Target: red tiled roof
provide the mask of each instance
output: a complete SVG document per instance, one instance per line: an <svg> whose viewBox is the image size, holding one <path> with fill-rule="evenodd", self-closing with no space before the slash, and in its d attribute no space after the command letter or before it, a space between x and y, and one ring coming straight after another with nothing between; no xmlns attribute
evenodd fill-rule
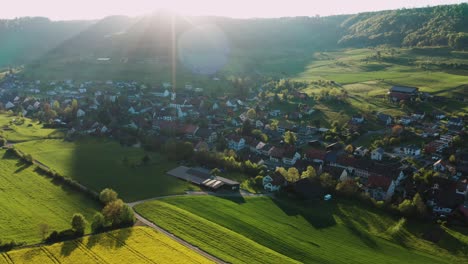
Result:
<svg viewBox="0 0 468 264"><path fill-rule="evenodd" d="M367 182L368 187L380 187L385 190L387 190L391 183L392 179L387 177L382 176L370 175L368 178L368 184Z"/></svg>

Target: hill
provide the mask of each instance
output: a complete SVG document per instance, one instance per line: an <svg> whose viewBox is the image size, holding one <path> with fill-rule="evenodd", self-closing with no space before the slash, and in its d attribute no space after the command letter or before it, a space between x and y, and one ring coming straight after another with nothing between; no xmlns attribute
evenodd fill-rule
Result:
<svg viewBox="0 0 468 264"><path fill-rule="evenodd" d="M75 35L93 23L90 21L50 21L49 19L38 17L27 17L10 20L0 20L0 33L1 37L0 46L0 69L10 65L14 66L24 64L44 55L46 53L62 43L67 39Z"/></svg>
<svg viewBox="0 0 468 264"><path fill-rule="evenodd" d="M342 26L346 32L344 36L339 40L340 44L347 47L361 47L381 45L402 46L408 47L415 46L449 46L458 49L464 49L468 48L468 4L440 6L412 9L402 9L398 10L369 13L363 13L352 16L343 22Z"/></svg>
<svg viewBox="0 0 468 264"><path fill-rule="evenodd" d="M329 202L318 201L312 204L298 205L266 197L254 198L237 198L202 196L188 196L167 198L144 203L136 206L138 212L157 224L185 240L218 257L232 263L252 263L253 259L260 263L291 262L297 261L305 263L452 263L466 259L467 237L456 231L446 228L444 238L436 244L420 239L419 234L428 231L424 226L409 223L403 224L404 220L395 219L381 212L355 204L351 201ZM402 225L396 233L388 231ZM279 255L273 254L271 250Z"/></svg>
<svg viewBox="0 0 468 264"><path fill-rule="evenodd" d="M213 263L208 260L164 235L146 227L134 227L85 237L78 239L55 244L47 246L41 246L15 250L4 253L0 253L0 263L10 264L23 263L169 263Z"/></svg>
<svg viewBox="0 0 468 264"><path fill-rule="evenodd" d="M27 67L26 75L31 78L54 79L135 79L154 82L168 81L171 77L172 47L176 47L178 77L182 83L187 80L216 73L252 76L289 76L302 72L313 59L313 52L336 50L342 48L370 47L380 45L386 45L394 47L425 47L444 46L460 50L468 48L468 4L406 9L325 17L304 17L261 19L236 19L217 17L185 17L162 12L142 17L131 18L120 16L107 17L91 25L81 32L76 33L69 38Z"/></svg>

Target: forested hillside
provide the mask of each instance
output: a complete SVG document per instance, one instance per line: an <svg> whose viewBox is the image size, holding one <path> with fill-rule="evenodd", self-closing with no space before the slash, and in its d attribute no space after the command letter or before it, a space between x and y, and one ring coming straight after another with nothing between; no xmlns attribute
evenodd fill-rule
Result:
<svg viewBox="0 0 468 264"><path fill-rule="evenodd" d="M385 44L395 46L448 46L458 49L464 49L468 48L468 4L464 4L432 7L413 9L402 9L398 10L369 13L362 13L350 17L341 25L346 32L344 36L339 40L339 44L346 47L367 46L372 46Z"/></svg>
<svg viewBox="0 0 468 264"><path fill-rule="evenodd" d="M72 78L79 78L80 69L90 66L86 79L94 71L89 64L96 64L98 58L111 58L111 64L120 63L122 69L110 69L114 71L124 71L132 65L134 72L142 72L139 68L129 63L158 65L153 68L162 74L167 71L168 62L171 56L172 46L177 44L177 55L182 66L178 69L189 69L188 73L199 72L213 73L222 68L227 73L241 74L252 73L267 74L271 72L290 74L302 71L312 58L313 52L333 50L340 48L370 47L380 45L387 45L397 47L408 47L447 46L454 49L462 50L468 48L468 4L462 4L412 9L405 9L325 17L305 17L262 19L235 19L219 17L184 17L161 12L141 17L132 18L121 16L108 17L98 21L91 21L52 22L44 18L28 18L0 21L0 66L27 64L33 61L32 72L41 74L61 71L66 64L68 69L75 67ZM176 40L174 45L171 37ZM115 73L109 71L109 76Z"/></svg>
<svg viewBox="0 0 468 264"><path fill-rule="evenodd" d="M51 49L57 46L67 39L75 35L93 23L90 21L66 21L53 22L46 18L35 17L33 18L22 18L10 20L0 20L0 68L11 64L16 65L26 63L43 55Z"/></svg>

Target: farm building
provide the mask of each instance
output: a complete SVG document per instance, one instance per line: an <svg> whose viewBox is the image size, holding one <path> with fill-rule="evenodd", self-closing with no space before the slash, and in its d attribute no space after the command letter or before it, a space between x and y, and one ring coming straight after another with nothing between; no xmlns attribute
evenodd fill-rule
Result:
<svg viewBox="0 0 468 264"><path fill-rule="evenodd" d="M398 86L394 86L390 88L389 93L390 98L394 101L408 100L412 99L417 96L419 88L414 87Z"/></svg>
<svg viewBox="0 0 468 264"><path fill-rule="evenodd" d="M209 170L202 168L197 167L193 168L188 167L184 166L180 166L169 171L168 174L175 177L212 190L224 189L231 190L239 190L240 184L237 182L223 177L212 175Z"/></svg>

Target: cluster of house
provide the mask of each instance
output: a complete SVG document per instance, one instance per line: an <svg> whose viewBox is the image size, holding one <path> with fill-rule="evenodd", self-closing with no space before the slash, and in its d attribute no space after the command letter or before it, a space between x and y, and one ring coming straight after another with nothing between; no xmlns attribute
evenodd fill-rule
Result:
<svg viewBox="0 0 468 264"><path fill-rule="evenodd" d="M357 147L351 156L343 151L343 147L338 144L330 144L325 150L313 145L322 146L321 135L329 129L299 124L298 120L314 113L314 109L304 103L288 113L275 108L274 98L259 100L256 91L248 94L245 100L229 96L211 98L203 94L204 89L187 84L176 93L168 81L156 87L150 87L134 81L78 82L69 80L44 84L39 81L30 82L23 80L12 74L5 77L0 83L0 100L3 104L4 109L22 112L24 116L31 116L57 101L62 109L78 102L72 120L64 116L58 116L52 121L68 128L70 133L101 134L109 134L121 128L133 129L161 135L165 132L194 142L195 151L211 150L220 137L226 139L228 148L238 152L246 159L266 165L273 172L277 166L296 167L301 171L310 165L315 167L317 172L328 172L341 181L358 177L360 188L377 200L385 200L410 198L417 192L432 192L429 200L435 211L454 209L463 201L467 191L467 174L466 155L458 158L458 165L454 166L440 158L444 150L450 147L454 137L464 132L464 119L452 117L448 118L442 113L432 113L431 121L426 121L429 114L420 111L398 119L384 113L377 113L376 118L385 127L395 124L413 127L422 132L418 135L423 138L432 139L424 147L412 145L398 147L393 152L400 157L408 156L419 157L424 153L436 158L432 161L433 169L438 172L435 186L425 186L423 190L418 190L421 186L414 183L411 176L416 169L398 161L393 163L383 160L388 153L382 148L370 150L364 147ZM389 98L394 101L411 100L421 95L416 87L393 86L389 92ZM268 137L268 141L264 142L253 136L244 136L232 131L243 126L248 120L253 129L258 129ZM271 191L279 189L287 183L279 173L270 173L264 180L264 188ZM362 115L354 115L348 123L349 130L359 130L366 121ZM286 144L283 140L284 131L293 131L297 137L295 144ZM111 122L106 123L98 118L104 111ZM314 187L305 181L299 181L305 186L297 185L304 190ZM292 95L303 100L307 94L297 92ZM270 119L280 119L279 123L272 125ZM256 109L254 115L248 112L252 109ZM200 120L206 121L204 125L200 124Z"/></svg>

